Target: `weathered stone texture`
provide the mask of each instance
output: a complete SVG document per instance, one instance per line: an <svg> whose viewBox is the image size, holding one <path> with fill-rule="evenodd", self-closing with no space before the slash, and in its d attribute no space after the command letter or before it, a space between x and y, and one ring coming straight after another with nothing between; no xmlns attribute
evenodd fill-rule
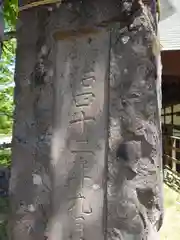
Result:
<svg viewBox="0 0 180 240"><path fill-rule="evenodd" d="M55 96L54 124L52 144L52 163L53 185L52 199L53 211L51 222L49 237L50 240L67 239L90 239L104 239L103 219L104 203L104 180L105 164L106 134L107 124L106 126L105 95L104 87L107 82L107 76L109 60L109 34L105 29L94 35L91 35L71 41L58 41L57 46Z"/></svg>
<svg viewBox="0 0 180 240"><path fill-rule="evenodd" d="M126 240L133 239L158 239L158 231L162 223L162 196L161 187L162 183L161 176L161 135L159 109L159 101L160 97L159 90L159 74L157 80L157 70L156 57L153 50L154 39L151 30L154 26L149 26L143 13L140 11L128 29L121 30L119 24L114 24L111 39L111 57L110 80L110 112L109 161L108 201L108 227L109 235L108 239L122 239Z"/></svg>
<svg viewBox="0 0 180 240"><path fill-rule="evenodd" d="M46 11L41 11L38 15L36 11L21 13L21 21L23 21L24 26L18 30L18 41L16 62L15 85L15 119L13 135L12 158L12 165L10 185L10 197L12 214L10 216L10 239L29 240L44 240L44 231L48 220L49 208L50 178L49 167L52 126L52 108L53 110L52 78L49 74L51 67L46 68L46 60L51 61L51 56L48 50L50 46L46 42L47 39L45 29L45 19L47 20Z"/></svg>
<svg viewBox="0 0 180 240"><path fill-rule="evenodd" d="M12 240L44 240L46 230L50 240L73 240L77 239L86 240L114 239L125 240L155 240L162 221L161 172L161 153L160 108L160 74L158 60L159 53L155 44L155 24L150 11L142 8L137 1L107 1L66 1L58 9L55 4L51 12L45 7L21 13L20 18L22 25L18 32L18 47L17 51L15 101L16 105L12 155L12 165L10 191L12 211L10 228Z"/></svg>

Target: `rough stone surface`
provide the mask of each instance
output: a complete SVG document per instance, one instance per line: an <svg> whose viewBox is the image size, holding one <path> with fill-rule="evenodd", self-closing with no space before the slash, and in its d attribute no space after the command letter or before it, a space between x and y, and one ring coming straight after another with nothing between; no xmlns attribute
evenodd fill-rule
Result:
<svg viewBox="0 0 180 240"><path fill-rule="evenodd" d="M121 31L119 24L113 26L111 41L110 96L109 100L110 106L109 166L108 197L108 239L119 239L123 240L138 239L158 239L158 231L162 223L162 195L161 188L162 184L161 175L161 136L159 106L160 97L159 88L159 77L157 59L154 54L152 49L153 43L152 33L146 21L144 14L140 12L136 17L129 30Z"/></svg>
<svg viewBox="0 0 180 240"><path fill-rule="evenodd" d="M107 132L106 116L105 87L107 83L107 78L109 59L109 34L105 29L95 35L88 36L71 41L57 42L55 97L54 124L53 128L52 149L52 164L53 186L52 202L53 206L53 217L52 215L49 237L50 240L66 239L90 239L104 239L103 219L104 203L104 191L105 155Z"/></svg>
<svg viewBox="0 0 180 240"><path fill-rule="evenodd" d="M12 153L12 165L10 187L10 195L12 211L10 218L10 240L42 240L46 239L55 240L59 239L64 240L76 239L87 240L113 239L124 240L150 240L158 239L157 233L161 225L162 219L161 174L161 154L160 109L160 81L159 54L154 36L156 31L154 21L150 12L135 0L93 1L66 1L58 8L55 4L49 12L48 6L23 12L19 16L22 26L18 30L18 41L15 83L15 118Z"/></svg>
<svg viewBox="0 0 180 240"><path fill-rule="evenodd" d="M12 152L12 167L11 172L10 187L9 191L11 204L11 212L9 224L10 235L9 238L15 240L17 239L22 240L44 240L44 233L48 219L48 215L50 210L50 190L51 186L49 166L52 129L53 95L52 82L52 78L49 72L52 66L46 64L52 61L51 51L52 46L48 45L48 39L45 28L47 17L47 11L41 11L38 15L36 11L28 12L21 14L21 20L24 26L18 30L18 43L16 61L15 86L15 119L13 135ZM46 45L47 51L43 50Z"/></svg>

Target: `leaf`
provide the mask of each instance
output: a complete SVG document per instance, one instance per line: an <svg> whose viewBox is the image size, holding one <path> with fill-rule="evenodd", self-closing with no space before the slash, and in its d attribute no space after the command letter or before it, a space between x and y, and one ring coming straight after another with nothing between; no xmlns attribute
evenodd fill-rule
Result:
<svg viewBox="0 0 180 240"><path fill-rule="evenodd" d="M6 24L7 29L8 27L12 30L16 29L15 28L17 18L18 14L18 0L5 0L4 3L4 9L3 7L4 12L4 16Z"/></svg>

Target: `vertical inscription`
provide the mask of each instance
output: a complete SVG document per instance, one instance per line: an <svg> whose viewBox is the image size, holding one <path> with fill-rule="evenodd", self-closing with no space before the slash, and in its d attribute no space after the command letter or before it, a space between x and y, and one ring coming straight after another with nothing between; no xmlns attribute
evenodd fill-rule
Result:
<svg viewBox="0 0 180 240"><path fill-rule="evenodd" d="M70 124L76 123L80 123L81 125L82 134L84 133L85 125L85 123L91 122L96 120L95 119L93 116L87 116L85 115L85 111L80 109L79 108L79 113L78 110L73 114L73 120L70 121ZM77 106L75 107L81 107L79 106L75 105ZM82 103L81 106L82 108ZM87 106L89 106L88 104Z"/></svg>
<svg viewBox="0 0 180 240"><path fill-rule="evenodd" d="M84 138L85 129L85 125L91 124L96 122L95 116L86 116L86 112L91 105L96 99L95 93L93 91L93 85L96 81L96 77L94 76L94 72L89 73L85 73L80 82L81 88L81 92L79 92L74 96L75 106L75 112L71 121L70 122L71 125L79 123L80 131L82 138L76 141L76 149L70 149L74 157L75 161L77 161L80 168L80 173L78 177L80 180L80 185L78 191L78 195L82 197L80 199L77 195L76 204L76 209L75 214L80 214L74 217L75 223L75 227L74 231L69 235L73 236L70 238L74 240L79 239L85 239L84 232L86 215L92 214L93 210L90 203L87 198L88 198L87 192L87 183L92 181L90 176L88 176L88 164L94 157L94 151L90 148L88 140Z"/></svg>
<svg viewBox="0 0 180 240"><path fill-rule="evenodd" d="M92 88L92 86L95 81L95 77L93 76L94 72L90 72L90 73L84 75L83 79L82 77L82 82L81 83L83 87L89 89L87 88Z"/></svg>
<svg viewBox="0 0 180 240"><path fill-rule="evenodd" d="M103 210L104 194L103 184L105 144L105 135L104 131L105 127L104 114L104 87L107 74L108 64L108 52L109 34L104 30L96 36L91 36L91 41L87 41L89 37L82 38L74 42L60 42L58 46L58 55L60 60L57 65L57 71L56 96L55 137L57 145L55 158L57 166L54 171L56 175L55 184L56 193L53 201L55 218L60 227L53 231L55 236L61 236L61 240L104 240L103 219Z"/></svg>

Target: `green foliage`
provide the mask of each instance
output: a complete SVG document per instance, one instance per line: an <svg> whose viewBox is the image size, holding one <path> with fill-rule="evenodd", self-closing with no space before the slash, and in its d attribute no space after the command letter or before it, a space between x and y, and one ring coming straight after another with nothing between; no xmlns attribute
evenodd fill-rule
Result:
<svg viewBox="0 0 180 240"><path fill-rule="evenodd" d="M11 92L10 94L10 90L9 88L1 92L0 93L0 137L3 137L5 135L11 135L12 131L12 127L13 119L12 117L13 113L12 94ZM12 89L11 91L12 92Z"/></svg>
<svg viewBox="0 0 180 240"><path fill-rule="evenodd" d="M13 87L8 87L3 90L0 91L0 134L3 135L10 135L12 131L13 115Z"/></svg>
<svg viewBox="0 0 180 240"><path fill-rule="evenodd" d="M4 16L6 25L6 29L7 28L11 30L14 30L15 28L18 12L18 0L5 0L4 3Z"/></svg>
<svg viewBox="0 0 180 240"><path fill-rule="evenodd" d="M12 131L12 127L13 119L12 117L13 113L13 86L14 66L15 60L16 40L11 40L3 43L3 51L0 62L0 134L6 135L10 135ZM15 30L18 10L18 0L4 0L4 9L5 27L5 31L11 31ZM7 220L2 219L8 214L9 209L9 205L8 198L0 198L0 239L4 240L8 240L7 231ZM9 149L0 150L0 165L6 167L10 167L10 158L11 152Z"/></svg>
<svg viewBox="0 0 180 240"><path fill-rule="evenodd" d="M10 162L11 150L9 149L3 149L5 150L0 150L0 166L9 167L10 166Z"/></svg>
<svg viewBox="0 0 180 240"><path fill-rule="evenodd" d="M14 69L15 57L16 45L16 41L14 38L13 40L7 41L4 44L3 49L3 53L1 57L0 64L0 135L10 135L12 131L12 125L13 121L12 117L13 113L13 85ZM14 21L10 22L8 23L14 23L12 22Z"/></svg>
<svg viewBox="0 0 180 240"><path fill-rule="evenodd" d="M15 52L15 48L16 44L15 40L11 40L11 41L7 43L7 47L4 50L1 61L0 62L0 109L0 134L11 134L12 124L13 101L13 82L14 68Z"/></svg>
<svg viewBox="0 0 180 240"><path fill-rule="evenodd" d="M15 58L16 40L10 40L3 43L3 51L2 56L0 62L0 134L6 135L10 135L12 131L12 127L13 119L12 117L13 113L13 82L14 68ZM5 26L5 31L10 31L15 30L16 21L17 17L17 10L18 0L5 0L4 8ZM8 198L0 198L0 239L4 240L8 240L7 231L7 221L3 218L8 214L9 208ZM9 149L0 150L0 165L6 167L10 167L10 158L11 152Z"/></svg>
<svg viewBox="0 0 180 240"><path fill-rule="evenodd" d="M3 51L0 62L0 85L3 85L1 84L12 82L13 78L12 80L14 69L15 56L16 46L16 40L15 39L8 41L4 42Z"/></svg>

